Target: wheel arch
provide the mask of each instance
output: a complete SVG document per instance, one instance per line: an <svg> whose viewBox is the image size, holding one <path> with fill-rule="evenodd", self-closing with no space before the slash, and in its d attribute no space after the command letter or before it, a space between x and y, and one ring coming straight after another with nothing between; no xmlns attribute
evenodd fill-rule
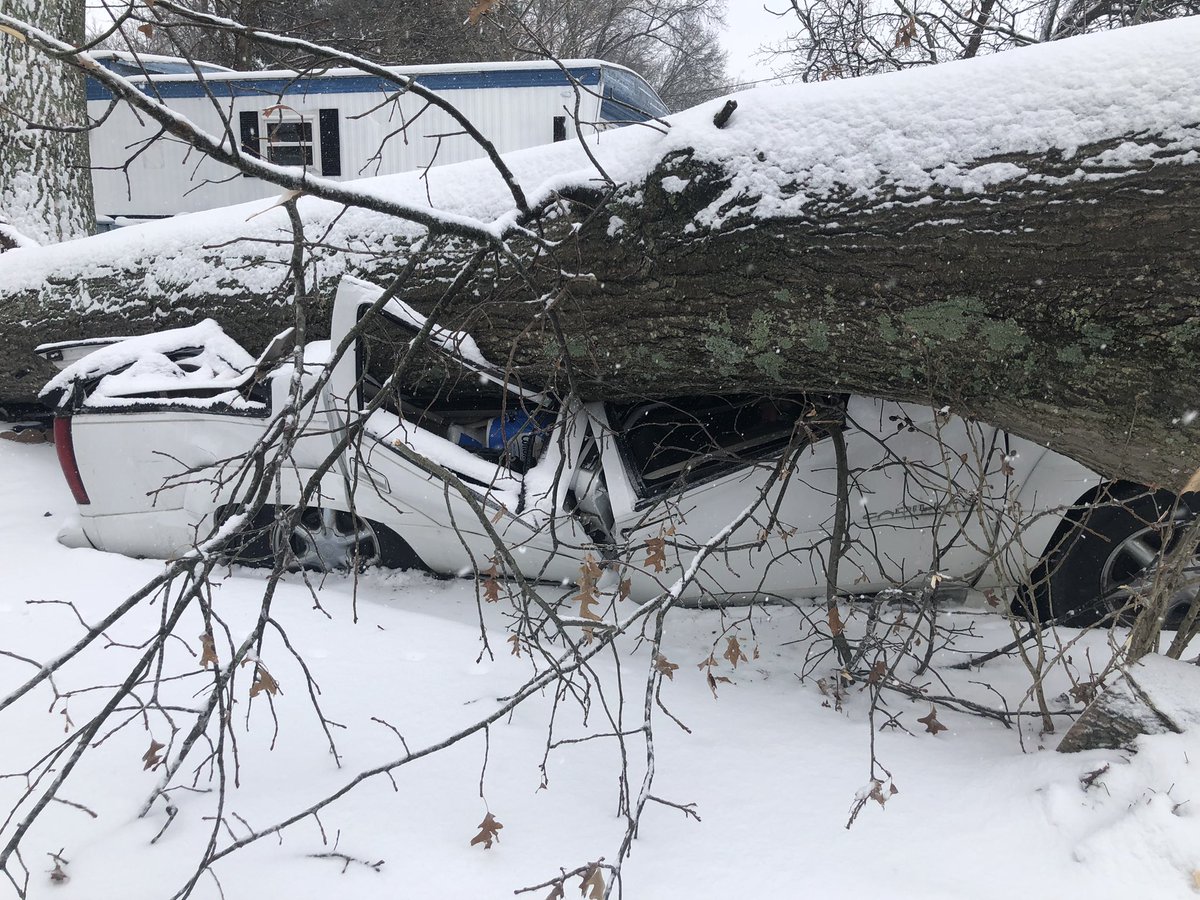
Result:
<svg viewBox="0 0 1200 900"><path fill-rule="evenodd" d="M1100 482L1084 491L1062 514L1036 561L1018 587L1012 610L1021 616L1045 621L1055 618L1054 605L1059 604L1058 616L1065 624L1076 625L1092 624L1096 616L1085 608L1081 614L1074 604L1063 609L1060 597L1052 603L1051 582L1058 579L1057 571L1076 552L1075 543L1087 527L1088 516L1101 509L1148 501L1152 502L1154 510L1170 509L1181 500L1193 514L1197 512L1197 494L1187 494L1181 498L1170 491L1120 479Z"/></svg>
<svg viewBox="0 0 1200 900"><path fill-rule="evenodd" d="M1106 498L1115 502L1125 501L1151 491L1147 486L1130 481L1117 479L1110 481L1102 481L1088 489L1068 506L1059 517L1056 527L1047 541L1040 549L1037 557L1039 561L1061 544L1071 531L1083 521L1086 514L1099 501Z"/></svg>

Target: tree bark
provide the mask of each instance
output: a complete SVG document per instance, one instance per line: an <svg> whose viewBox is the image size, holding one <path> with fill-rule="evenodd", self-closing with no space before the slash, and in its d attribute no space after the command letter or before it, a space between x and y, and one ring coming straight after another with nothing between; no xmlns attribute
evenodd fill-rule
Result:
<svg viewBox="0 0 1200 900"><path fill-rule="evenodd" d="M603 215L589 215L584 195L551 229L579 228L551 260L524 247L534 280L549 295L567 341L566 366L547 316L507 265L484 266L472 287L481 302L453 310L445 324L470 330L492 360L509 361L529 380L560 383L569 368L582 392L591 397L667 396L701 392L812 390L857 392L933 404L998 424L1082 461L1106 475L1179 489L1200 466L1200 424L1191 425L1200 392L1194 365L1200 345L1200 163L1167 155L1098 180L1069 180L1080 158L1128 140L1154 143L1154 136L1121 136L1064 160L1055 153L982 162L1012 162L1044 177L1035 191L1022 182L977 195L951 194L902 199L885 195L833 220L816 205L803 216L756 224L733 213L716 231L684 227L726 186L731 175L678 153L610 202ZM194 322L202 309L254 351L291 319L278 290L214 291L198 300L184 286L156 282L157 302L128 305L156 276L152 257L94 278L73 279L5 297L0 316L0 397L32 396L49 370L33 363L27 349L39 341L143 331ZM405 294L407 302L428 308L474 245L442 249ZM404 261L405 245L382 255L354 257L348 268L381 283ZM316 337L326 327L335 278L317 279L320 297L309 316ZM683 192L663 190L668 176L688 181ZM562 281L558 263L588 275ZM626 224L609 235L613 215Z"/></svg>
<svg viewBox="0 0 1200 900"><path fill-rule="evenodd" d="M1111 680L1090 703L1064 736L1056 750L1066 753L1100 749L1120 749L1136 751L1138 736L1191 732L1200 726L1200 709L1195 700L1200 684L1200 669L1193 665L1155 655L1147 655L1116 673Z"/></svg>
<svg viewBox="0 0 1200 900"><path fill-rule="evenodd" d="M40 243L51 243L91 234L95 224L86 131L69 131L82 128L87 123L84 79L75 69L34 50L10 34L0 33L0 215L20 233ZM81 45L85 30L85 0L0 0L0 13L27 20L34 25ZM0 239L0 251L5 248L14 242Z"/></svg>

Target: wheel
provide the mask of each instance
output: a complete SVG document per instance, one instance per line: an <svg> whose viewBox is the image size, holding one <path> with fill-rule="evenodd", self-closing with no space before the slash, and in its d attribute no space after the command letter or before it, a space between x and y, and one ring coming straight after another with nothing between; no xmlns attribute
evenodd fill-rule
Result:
<svg viewBox="0 0 1200 900"><path fill-rule="evenodd" d="M319 571L340 571L364 568L381 563L379 543L374 528L365 520L346 511L323 508L308 507L303 509L292 527L288 528L286 516L274 525L271 534L272 547L277 557L285 559L289 568Z"/></svg>
<svg viewBox="0 0 1200 900"><path fill-rule="evenodd" d="M304 508L292 529L277 520L275 506L264 506L255 518L242 531L242 539L230 552L231 561L255 567L273 567L277 558L282 559L290 570L345 571L356 566L360 569L377 565L389 568L429 570L425 564L402 538L385 525L361 518L343 510L313 507ZM284 521L292 510L284 510Z"/></svg>
<svg viewBox="0 0 1200 900"><path fill-rule="evenodd" d="M1168 554L1180 540L1192 512L1171 493L1131 487L1098 497L1098 504L1065 521L1030 576L1030 588L1022 585L1015 610L1023 613L1035 608L1039 622L1054 619L1064 624L1080 627L1100 623L1110 624L1131 622L1135 597L1149 590L1165 550ZM1190 570L1179 589L1168 601L1164 628L1172 629L1178 626L1200 587L1196 572Z"/></svg>

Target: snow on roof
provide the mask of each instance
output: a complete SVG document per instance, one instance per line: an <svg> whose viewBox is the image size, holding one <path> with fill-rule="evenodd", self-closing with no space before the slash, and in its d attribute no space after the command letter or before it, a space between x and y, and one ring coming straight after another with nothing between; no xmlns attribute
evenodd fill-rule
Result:
<svg viewBox="0 0 1200 900"><path fill-rule="evenodd" d="M796 214L818 203L834 219L848 195L854 203L883 196L916 198L934 188L978 194L1002 182L1014 186L1029 175L1021 166L995 157L1059 148L1068 159L1092 141L1141 132L1159 135L1189 164L1200 160L1200 86L1195 77L1200 56L1200 17L1190 17L1019 49L988 57L861 79L755 89L737 94L739 107L724 130L711 122L723 99L669 117L670 131L634 126L593 137L597 158L616 181L637 185L670 153L691 148L698 160L719 164L733 177L727 190L696 215L696 227L720 225L723 205L735 197L754 197L748 212L762 219ZM49 247L13 250L0 256L0 281L8 291L36 290L49 278L96 278L127 267L147 266L144 293L124 302L190 304L189 298L275 288L289 255L287 215L270 199L178 217ZM478 161L345 183L360 193L435 209L460 221L476 221L496 234L516 218L512 196L488 161ZM312 233L322 233L324 247L398 248L425 231L420 225L307 197L299 205ZM532 202L565 188L596 184L597 174L578 142L568 141L507 155L506 160ZM322 273L328 277L371 270L370 256L324 250ZM1079 158L1075 177L1088 178L1089 165L1148 156L1144 144L1127 143L1094 160ZM264 264L231 265L253 258ZM105 298L107 310L121 302Z"/></svg>
<svg viewBox="0 0 1200 900"><path fill-rule="evenodd" d="M112 50L97 50L91 52L91 56L98 61L109 60L119 60L134 66L144 65L148 73L155 75L164 74L155 72L155 65L185 66L190 72L186 77L195 77L190 71L193 64L208 76L213 76L223 73L232 73L236 70L211 62L196 60L190 62L183 57Z"/></svg>
<svg viewBox="0 0 1200 900"><path fill-rule="evenodd" d="M464 73L545 70L557 71L564 67L569 69L602 67L621 70L637 74L627 67L595 58L584 59L471 62L426 64L409 66L399 65L384 66L390 73L407 76L419 76L425 74L460 74ZM290 69L279 69L244 71L225 69L221 72L205 73L205 79L213 81L268 79L293 79L299 76L306 78L324 77L363 77L362 69L339 67L300 72ZM150 74L154 82L164 82L195 79L194 74ZM154 57L139 54L141 60L180 61L171 57Z"/></svg>

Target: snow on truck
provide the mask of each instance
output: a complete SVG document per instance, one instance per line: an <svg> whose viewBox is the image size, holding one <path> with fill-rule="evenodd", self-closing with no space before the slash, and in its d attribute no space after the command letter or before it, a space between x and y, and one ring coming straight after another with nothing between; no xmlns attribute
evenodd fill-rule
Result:
<svg viewBox="0 0 1200 900"><path fill-rule="evenodd" d="M310 76L291 71L234 72L219 66L163 57L110 52L96 56L101 65L131 80L212 135L231 130L243 152L279 165L304 167L324 177L342 180L394 173L480 158L484 151L446 114L384 79L353 69L330 69ZM413 77L426 88L444 95L503 153L566 139L575 135L576 111L584 134L667 115L668 109L647 82L630 69L599 60L582 60L479 63L389 67L391 73ZM204 210L275 196L279 188L208 158L178 140L159 138L157 127L123 103L112 108L112 93L97 81L87 79L88 116L102 123L89 133L96 213L102 226Z"/></svg>

